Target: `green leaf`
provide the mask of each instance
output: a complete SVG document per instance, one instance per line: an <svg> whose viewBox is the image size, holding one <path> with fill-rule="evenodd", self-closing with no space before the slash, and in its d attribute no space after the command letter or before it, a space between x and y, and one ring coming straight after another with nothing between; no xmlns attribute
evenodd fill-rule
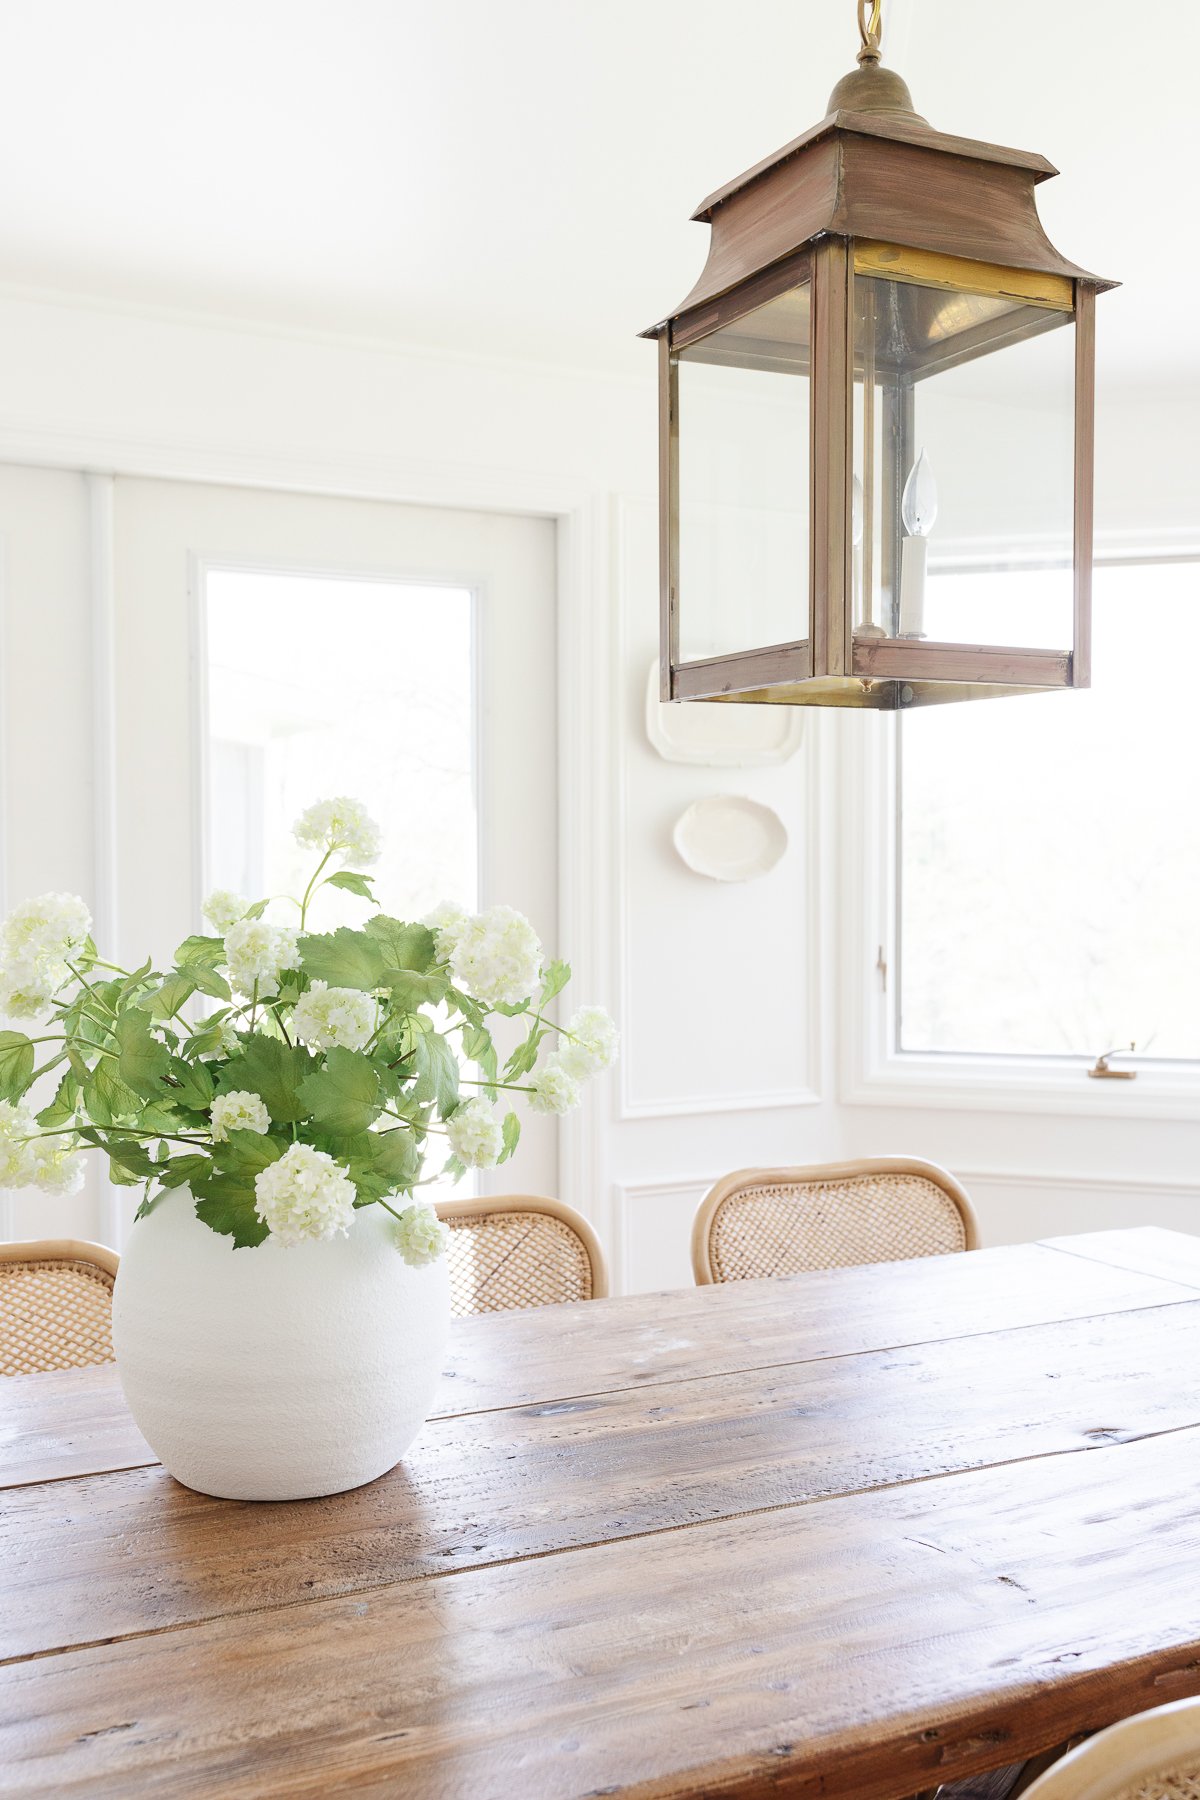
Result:
<svg viewBox="0 0 1200 1800"><path fill-rule="evenodd" d="M510 1111L505 1117L502 1125L503 1143L504 1147L498 1161L503 1162L509 1159L517 1148L521 1133L521 1127L518 1115Z"/></svg>
<svg viewBox="0 0 1200 1800"><path fill-rule="evenodd" d="M152 961L148 959L143 965L126 977L121 986L120 999L123 1002L136 992L151 975L152 969Z"/></svg>
<svg viewBox="0 0 1200 1800"><path fill-rule="evenodd" d="M50 1128L70 1123L75 1117L80 1089L80 1081L73 1071L69 1070L61 1077L52 1102L36 1115L39 1125Z"/></svg>
<svg viewBox="0 0 1200 1800"><path fill-rule="evenodd" d="M178 1188L187 1183L202 1182L214 1173L214 1166L210 1157L197 1154L184 1154L173 1158L165 1164L157 1167L155 1172L163 1190Z"/></svg>
<svg viewBox="0 0 1200 1800"><path fill-rule="evenodd" d="M193 1111L208 1112L212 1101L215 1086L211 1073L204 1064L189 1062L179 1057L172 1057L170 1064L170 1076L179 1085L172 1090L171 1097L174 1103Z"/></svg>
<svg viewBox="0 0 1200 1800"><path fill-rule="evenodd" d="M540 1004L543 1008L566 987L571 978L571 966L564 961L554 961L543 970Z"/></svg>
<svg viewBox="0 0 1200 1800"><path fill-rule="evenodd" d="M225 958L225 949L223 937L208 935L192 935L185 939L175 951L174 962L180 970L195 966L215 967L223 963Z"/></svg>
<svg viewBox="0 0 1200 1800"><path fill-rule="evenodd" d="M326 981L329 985L371 991L382 983L385 961L382 945L364 931L356 931L343 927L333 933L309 935L301 938L299 948L300 962L311 979Z"/></svg>
<svg viewBox="0 0 1200 1800"><path fill-rule="evenodd" d="M350 1157L348 1167L349 1175L357 1190L360 1204L386 1198L398 1192L410 1192L419 1177L422 1164L422 1151L413 1134L399 1128L385 1133L367 1133L367 1142L361 1153Z"/></svg>
<svg viewBox="0 0 1200 1800"><path fill-rule="evenodd" d="M423 1006L439 1004L449 992L449 983L444 976L399 969L385 971L383 981L391 991L392 1003L399 1012L415 1013Z"/></svg>
<svg viewBox="0 0 1200 1800"><path fill-rule="evenodd" d="M195 988L209 997L224 1000L231 999L231 990L227 981L220 975L205 965L196 964L189 966L187 973Z"/></svg>
<svg viewBox="0 0 1200 1800"><path fill-rule="evenodd" d="M435 964L436 954L434 934L428 927L417 923L405 923L383 914L378 914L367 921L364 930L382 946L388 969L425 972Z"/></svg>
<svg viewBox="0 0 1200 1800"><path fill-rule="evenodd" d="M132 1138L106 1137L97 1133L99 1145L107 1154L114 1179L118 1179L117 1170L126 1176L128 1184L149 1178L158 1172L157 1167L144 1144Z"/></svg>
<svg viewBox="0 0 1200 1800"><path fill-rule="evenodd" d="M269 899L264 899L256 902L247 908L244 918L252 921L260 919L266 911L270 903Z"/></svg>
<svg viewBox="0 0 1200 1800"><path fill-rule="evenodd" d="M112 1032L119 1049L117 1072L122 1082L136 1093L148 1097L161 1098L164 1091L164 1078L169 1072L171 1059L168 1050L152 1033L145 1013L138 1009L129 1009L113 1023Z"/></svg>
<svg viewBox="0 0 1200 1800"><path fill-rule="evenodd" d="M380 1083L378 1075L367 1056L337 1046L327 1053L323 1067L309 1074L300 1085L299 1091L317 1130L338 1137L350 1137L366 1130L380 1112Z"/></svg>
<svg viewBox="0 0 1200 1800"><path fill-rule="evenodd" d="M514 1050L505 1064L505 1074L508 1079L517 1079L533 1070L536 1065L541 1043L548 1034L548 1028L535 1023L527 1036Z"/></svg>
<svg viewBox="0 0 1200 1800"><path fill-rule="evenodd" d="M195 1212L201 1221L220 1234L233 1237L235 1248L252 1247L262 1242L268 1234L268 1229L256 1211L255 1176L281 1157L288 1147L285 1141L238 1130L227 1141L214 1147L215 1168L208 1176L195 1174L190 1177L193 1190L198 1196Z"/></svg>
<svg viewBox="0 0 1200 1800"><path fill-rule="evenodd" d="M497 1053L490 1033L482 1025L468 1024L461 1035L464 1055L480 1069L489 1085L485 1091L488 1098L495 1098L494 1084L498 1078L498 1062Z"/></svg>
<svg viewBox="0 0 1200 1800"><path fill-rule="evenodd" d="M459 1101L459 1069L453 1050L445 1038L435 1031L428 1030L416 1033L413 1049L413 1056L417 1078L414 1093L418 1101L435 1103L440 1117L444 1120L453 1112Z"/></svg>
<svg viewBox="0 0 1200 1800"><path fill-rule="evenodd" d="M15 1101L22 1097L32 1082L35 1065L35 1050L31 1039L24 1033L3 1030L0 1034L0 1099Z"/></svg>
<svg viewBox="0 0 1200 1800"><path fill-rule="evenodd" d="M374 895L372 891L372 878L350 871L341 871L328 878L325 884L350 892L369 901L374 901Z"/></svg>
<svg viewBox="0 0 1200 1800"><path fill-rule="evenodd" d="M97 1125L110 1125L116 1122L137 1117L142 1107L142 1098L125 1084L114 1071L114 1063L106 1057L89 1075L83 1087L84 1106L88 1117Z"/></svg>
<svg viewBox="0 0 1200 1800"><path fill-rule="evenodd" d="M158 990L143 998L142 1005L155 1020L166 1020L176 1014L196 990L196 982L184 973L176 972L166 976Z"/></svg>
<svg viewBox="0 0 1200 1800"><path fill-rule="evenodd" d="M308 1116L308 1106L298 1093L303 1080L316 1066L313 1057L301 1048L286 1045L277 1039L256 1034L244 1040L244 1049L224 1065L216 1079L220 1092L248 1091L259 1095L272 1119L281 1125L299 1122Z"/></svg>

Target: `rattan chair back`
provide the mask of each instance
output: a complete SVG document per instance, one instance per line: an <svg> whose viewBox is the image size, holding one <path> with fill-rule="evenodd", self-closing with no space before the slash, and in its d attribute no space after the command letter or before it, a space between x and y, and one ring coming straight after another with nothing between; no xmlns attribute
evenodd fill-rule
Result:
<svg viewBox="0 0 1200 1800"><path fill-rule="evenodd" d="M695 1280L701 1284L793 1274L811 1270L939 1255L978 1247L977 1217L965 1190L948 1172L929 1162L897 1157L798 1168L748 1169L729 1175L715 1185L700 1205L693 1230L692 1251Z"/></svg>
<svg viewBox="0 0 1200 1800"><path fill-rule="evenodd" d="M527 1308L606 1297L609 1290L606 1263L597 1236L588 1221L566 1204L550 1198L513 1195L456 1200L437 1204L437 1214L451 1230L448 1252L452 1311L455 1316Z"/></svg>
<svg viewBox="0 0 1200 1800"><path fill-rule="evenodd" d="M111 1333L112 1290L119 1263L116 1253L98 1244L68 1239L28 1241L0 1244L0 1375L13 1376L103 1364L114 1360Z"/></svg>
<svg viewBox="0 0 1200 1800"><path fill-rule="evenodd" d="M1136 1715L1100 1732L1062 1758L1026 1790L1022 1800L1200 1800L1200 1699L1187 1699Z"/></svg>

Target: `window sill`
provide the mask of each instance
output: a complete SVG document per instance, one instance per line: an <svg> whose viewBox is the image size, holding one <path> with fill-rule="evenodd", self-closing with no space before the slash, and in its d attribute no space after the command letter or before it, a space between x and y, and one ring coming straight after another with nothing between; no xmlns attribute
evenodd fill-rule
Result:
<svg viewBox="0 0 1200 1800"><path fill-rule="evenodd" d="M894 1052L871 1066L847 1073L842 1096L846 1104L1088 1116L1097 1118L1182 1121L1200 1125L1200 1064L1142 1064L1135 1081L1089 1079L1086 1060L1056 1062L1035 1058L932 1055Z"/></svg>

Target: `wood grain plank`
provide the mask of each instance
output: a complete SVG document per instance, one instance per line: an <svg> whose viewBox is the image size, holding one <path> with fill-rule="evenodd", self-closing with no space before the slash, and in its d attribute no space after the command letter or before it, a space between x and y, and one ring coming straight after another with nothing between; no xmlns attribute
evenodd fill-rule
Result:
<svg viewBox="0 0 1200 1800"><path fill-rule="evenodd" d="M1158 1227L1143 1227L1129 1230L1072 1235L1043 1241L1043 1247L1078 1258L1171 1281L1176 1285L1200 1289L1200 1236Z"/></svg>
<svg viewBox="0 0 1200 1800"><path fill-rule="evenodd" d="M793 1277L683 1289L510 1315L455 1321L445 1382L434 1412L439 1415L545 1400L830 1356L844 1355L1111 1312L1191 1298L1187 1283L1171 1283L1157 1271L1103 1273L1095 1257L1074 1267L1040 1245L1026 1244L946 1257L811 1272ZM1089 1243L1123 1239L1127 1233L1091 1234Z"/></svg>
<svg viewBox="0 0 1200 1800"><path fill-rule="evenodd" d="M1200 1424L1200 1299L1131 1313L855 1356L441 1420L427 1427L400 1468L366 1488L325 1500L268 1506L217 1501L183 1489L158 1468L10 1490L0 1504L0 1559L10 1570L0 1611L0 1658L13 1658L332 1595L365 1593L390 1583L582 1547L1018 1459L1071 1453Z"/></svg>
<svg viewBox="0 0 1200 1800"><path fill-rule="evenodd" d="M152 1463L157 1460L132 1420L120 1389L114 1364L89 1368L0 1379L0 1488Z"/></svg>
<svg viewBox="0 0 1200 1800"><path fill-rule="evenodd" d="M780 1795L887 1800L1027 1754L1071 1733L1200 1689L1200 1535L1195 1502L1200 1433L1193 1431L1081 1456L1025 1463L565 1555L240 1618L0 1669L0 1758L9 1795L246 1800L249 1796L402 1795L409 1800L562 1800L599 1794L666 1800L698 1795L754 1800Z"/></svg>
<svg viewBox="0 0 1200 1800"><path fill-rule="evenodd" d="M1029 1244L952 1257L816 1272L783 1280L738 1283L454 1321L444 1383L434 1407L434 1417L532 1403L929 1341L985 1331L1121 1311L1193 1297L1189 1286L1168 1282L1156 1268L1137 1273L1112 1265L1124 1238L1145 1235L1116 1232L1060 1241L1113 1247L1107 1263L1091 1252L1069 1264L1051 1249ZM156 1461L125 1410L115 1367L0 1380L0 1487L152 1464Z"/></svg>

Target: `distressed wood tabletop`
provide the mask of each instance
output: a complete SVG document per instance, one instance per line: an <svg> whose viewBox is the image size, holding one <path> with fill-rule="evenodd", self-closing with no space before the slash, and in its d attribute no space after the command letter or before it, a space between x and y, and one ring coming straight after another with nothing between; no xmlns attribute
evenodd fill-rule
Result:
<svg viewBox="0 0 1200 1800"><path fill-rule="evenodd" d="M128 1417L112 1367L0 1381L0 1792L61 1796L403 1796L403 1800L583 1800L583 1796L835 1796L895 1800L1200 1689L1200 1238L1144 1228L975 1253L458 1321L434 1416L400 1468L352 1494L276 1506L217 1501L181 1488L160 1467Z"/></svg>

